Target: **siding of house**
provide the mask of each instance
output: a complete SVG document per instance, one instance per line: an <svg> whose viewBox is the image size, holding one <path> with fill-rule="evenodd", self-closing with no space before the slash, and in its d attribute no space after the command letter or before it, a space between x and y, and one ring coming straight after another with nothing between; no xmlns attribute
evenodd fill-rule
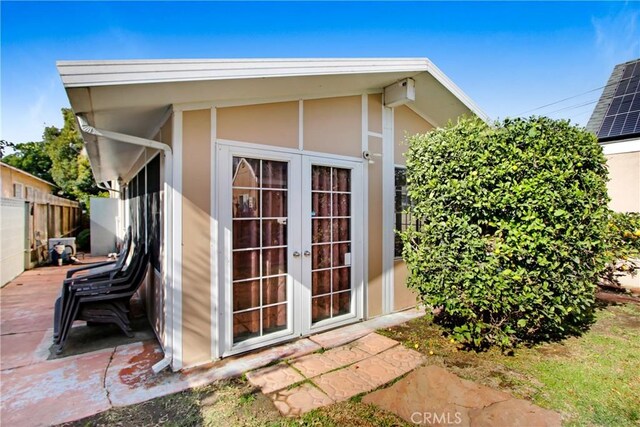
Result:
<svg viewBox="0 0 640 427"><path fill-rule="evenodd" d="M183 366L190 366L210 360L211 343L210 270L210 176L215 172L211 164L211 110L183 111L183 155L183 208L182 305ZM303 100L303 147L305 151L319 152L361 158L362 144L362 96ZM297 149L299 145L299 101L216 108L216 138ZM383 185L382 176L383 162L377 157L373 163L364 165L368 171L368 276L366 310L368 318L383 314L383 205L382 201ZM431 125L407 107L400 107L395 110L394 159L395 163L405 163L401 155L406 147L398 142L404 139L405 129L409 135L431 129ZM368 95L369 152L382 153L383 110L381 94ZM415 296L405 288L406 268L402 262L396 262L392 275L395 280L394 294L395 302L393 309L403 309L415 304Z"/></svg>
<svg viewBox="0 0 640 427"><path fill-rule="evenodd" d="M9 198L14 197L13 186L14 183L18 183L23 185L23 199L28 186L45 194L52 194L54 187L28 175L7 167L1 167L2 179L2 197Z"/></svg>
<svg viewBox="0 0 640 427"><path fill-rule="evenodd" d="M304 115L303 127L304 135L304 149L306 150L361 158L362 123L361 118L362 114L361 99L359 95L349 97L327 98L304 101L303 105Z"/></svg>
<svg viewBox="0 0 640 427"><path fill-rule="evenodd" d="M187 366L206 361L211 358L211 290L210 221L211 175L212 171L211 158L211 111L205 110L187 111L183 113L183 123L182 214L182 307L183 365Z"/></svg>
<svg viewBox="0 0 640 427"><path fill-rule="evenodd" d="M222 108L217 109L217 138L224 139L290 148L298 148L298 131L299 111L298 102L285 102Z"/></svg>
<svg viewBox="0 0 640 427"><path fill-rule="evenodd" d="M609 172L608 192L611 199L610 208L619 212L640 212L640 152L625 153L606 155Z"/></svg>

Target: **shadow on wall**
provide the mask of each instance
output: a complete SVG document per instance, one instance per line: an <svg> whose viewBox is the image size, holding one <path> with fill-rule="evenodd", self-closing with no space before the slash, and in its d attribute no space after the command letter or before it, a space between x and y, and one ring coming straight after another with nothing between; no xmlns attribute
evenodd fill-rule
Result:
<svg viewBox="0 0 640 427"><path fill-rule="evenodd" d="M183 351L184 365L210 360L211 356L211 301L210 296L211 280L210 271L211 267L210 244L210 217L208 213L201 209L188 199L183 198L183 239L182 272Z"/></svg>

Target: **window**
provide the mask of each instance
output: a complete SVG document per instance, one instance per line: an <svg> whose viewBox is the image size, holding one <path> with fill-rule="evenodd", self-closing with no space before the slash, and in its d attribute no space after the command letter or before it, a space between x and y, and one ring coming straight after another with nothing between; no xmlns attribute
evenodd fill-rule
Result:
<svg viewBox="0 0 640 427"><path fill-rule="evenodd" d="M23 197L23 185L18 183L14 183L13 186L13 197L20 199L24 198Z"/></svg>
<svg viewBox="0 0 640 427"><path fill-rule="evenodd" d="M34 191L33 187L27 186L26 186L25 190L26 199L32 201L34 196Z"/></svg>
<svg viewBox="0 0 640 427"><path fill-rule="evenodd" d="M409 226L413 225L418 229L419 223L412 218L411 214L406 211L410 206L410 201L407 192L406 167L396 167L395 170L395 231L406 231ZM394 258L402 258L403 243L401 238L396 232L394 239Z"/></svg>

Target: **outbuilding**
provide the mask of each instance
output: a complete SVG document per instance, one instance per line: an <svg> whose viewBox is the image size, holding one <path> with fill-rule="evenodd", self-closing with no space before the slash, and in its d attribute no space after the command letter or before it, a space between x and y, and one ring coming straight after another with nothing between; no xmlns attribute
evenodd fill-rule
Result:
<svg viewBox="0 0 640 427"><path fill-rule="evenodd" d="M120 194L120 234L131 224L135 234L147 242L152 259L144 293L149 318L167 357L157 367L169 364L176 370L415 306L415 296L405 286L406 273L394 232L412 221L401 212L407 203L404 167L405 136L430 130L465 115L486 115L427 58L342 59L308 59L59 61L58 69L81 130L96 180L109 185Z"/></svg>

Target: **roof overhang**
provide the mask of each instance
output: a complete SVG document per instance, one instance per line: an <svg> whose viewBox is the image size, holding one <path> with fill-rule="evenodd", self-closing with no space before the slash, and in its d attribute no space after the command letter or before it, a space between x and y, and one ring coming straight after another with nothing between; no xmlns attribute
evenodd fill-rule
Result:
<svg viewBox="0 0 640 427"><path fill-rule="evenodd" d="M443 125L449 120L463 115L474 114L484 119L486 115L450 80L426 58L382 58L378 59L256 59L234 60L144 60L112 61L59 61L57 66L72 107L76 114L82 114L93 127L145 138L152 138L171 109L184 105L223 106L382 92L383 88L399 80L410 77L416 82L416 99L408 106L437 126ZM96 180L103 181L125 177L142 152L141 147L83 133Z"/></svg>

